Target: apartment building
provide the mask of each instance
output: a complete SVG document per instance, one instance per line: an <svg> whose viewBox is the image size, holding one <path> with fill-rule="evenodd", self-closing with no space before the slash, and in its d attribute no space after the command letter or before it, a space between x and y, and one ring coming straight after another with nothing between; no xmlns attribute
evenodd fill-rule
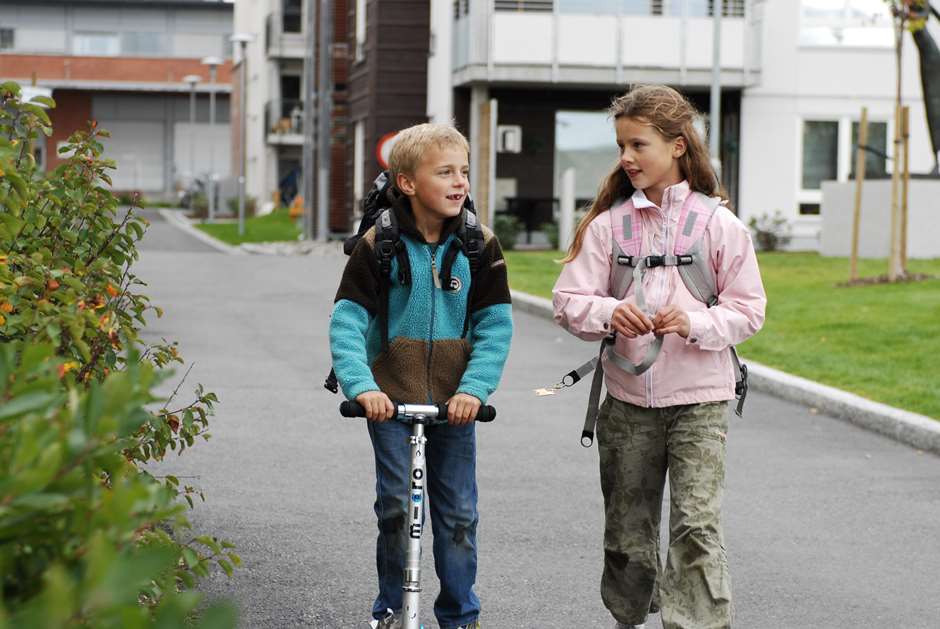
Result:
<svg viewBox="0 0 940 629"><path fill-rule="evenodd" d="M212 169L220 179L229 176L229 103L231 63L232 4L211 0L6 0L0 4L0 77L51 89L58 108L51 112L55 133L40 150L40 159L48 170L59 164L58 148L74 130L84 127L92 118L113 135L105 144L106 155L116 160L118 167L113 177L114 189L171 198L195 176L206 177ZM216 92L216 126L209 127L209 91ZM217 57L217 81L210 83L209 67L201 62L206 57ZM196 94L195 120L191 122L190 103L193 90ZM183 78L199 76L195 87Z"/></svg>
<svg viewBox="0 0 940 629"><path fill-rule="evenodd" d="M284 203L301 189L303 152L315 147L304 147L304 111L307 104L304 97L308 90L304 77L304 60L309 39L318 35L307 31L307 0L239 0L235 4L235 27L237 32L252 35L252 41L246 45L246 120L247 133L243 144L237 134L233 134L234 154L237 159L243 146L246 152L246 193L264 202L276 199ZM346 202L347 187L346 152L347 80L348 71L346 57L347 41L346 0L333 0L331 63L332 96L330 209L329 226L331 231L343 233L349 230L349 215Z"/></svg>
<svg viewBox="0 0 940 629"><path fill-rule="evenodd" d="M353 77L351 198L361 196L380 167L374 151L379 139L397 128L425 120L453 120L472 140L472 189L487 221L489 212L510 210L532 216L534 221L550 220L558 205L560 171L573 166L576 172L576 197L582 202L592 198L600 180L617 161L611 126L604 113L612 98L636 83L665 83L680 89L704 113L699 129L709 127L714 0L512 0L427 2L360 0L350 4L350 49L356 53L351 76L372 76L357 95ZM792 224L794 249L814 249L819 246L821 181L850 179L861 107L868 106L873 147L890 150L894 130L895 56L891 16L883 0L721 0L721 146L722 180L743 220L779 210ZM933 166L922 101L916 49L906 35L902 55L902 100L911 107L911 169L926 172ZM866 164L869 178L886 175L890 162L872 152ZM936 20L931 20L930 30L937 36Z"/></svg>

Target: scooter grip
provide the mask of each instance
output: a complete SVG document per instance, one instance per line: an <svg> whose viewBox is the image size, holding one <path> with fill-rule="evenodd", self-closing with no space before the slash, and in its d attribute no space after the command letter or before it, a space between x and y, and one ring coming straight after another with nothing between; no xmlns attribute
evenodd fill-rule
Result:
<svg viewBox="0 0 940 629"><path fill-rule="evenodd" d="M494 420L496 416L496 409L492 406L486 405L482 405L479 409L475 418L477 422L490 422Z"/></svg>
<svg viewBox="0 0 940 629"><path fill-rule="evenodd" d="M366 413L364 407L356 401L349 400L341 403L339 408L341 416L349 418L356 418L365 417Z"/></svg>

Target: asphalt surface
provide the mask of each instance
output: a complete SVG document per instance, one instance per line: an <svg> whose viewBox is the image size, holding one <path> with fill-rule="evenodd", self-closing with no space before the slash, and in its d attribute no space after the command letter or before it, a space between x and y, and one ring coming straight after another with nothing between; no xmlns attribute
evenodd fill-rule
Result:
<svg viewBox="0 0 940 629"><path fill-rule="evenodd" d="M372 453L363 421L341 419L336 410L340 399L321 388L330 364L326 326L344 258L334 254L297 257L225 256L149 214L153 222L135 271L167 315L150 323L147 336L179 340L182 355L195 365L178 398L200 383L221 397L209 442L160 466L205 490L207 500L191 513L195 529L234 541L245 564L230 579L218 570L201 587L212 598L228 598L238 603L242 627L364 628L375 592ZM744 420L734 417L729 434L725 529L732 574L737 627L749 629L864 628L935 629L940 626L938 571L940 564L940 459L799 406L752 392ZM595 350L540 318L518 313L513 346L501 389L490 399L500 413L495 423L478 427L480 504L478 592L483 604L482 622L488 629L575 629L614 626L598 596L602 559L602 508L595 448L584 450L578 441L589 384L549 397L535 398L533 388L549 385ZM426 627L437 627L430 610L437 587L428 543L424 559ZM661 629L658 615L647 622L648 629Z"/></svg>

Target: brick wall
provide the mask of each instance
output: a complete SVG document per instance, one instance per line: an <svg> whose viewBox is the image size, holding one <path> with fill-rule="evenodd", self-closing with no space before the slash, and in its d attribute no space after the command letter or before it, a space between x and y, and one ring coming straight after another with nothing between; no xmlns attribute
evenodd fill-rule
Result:
<svg viewBox="0 0 940 629"><path fill-rule="evenodd" d="M180 83L185 75L194 74L203 77L203 81L209 82L208 69L197 59L138 58L120 57L96 57L2 54L0 58L0 76L15 79L31 79L34 72L40 82L44 80L97 81L124 81L138 83ZM223 84L231 83L232 61L228 60L218 68L217 82Z"/></svg>
<svg viewBox="0 0 940 629"><path fill-rule="evenodd" d="M57 148L58 142L67 140L70 135L77 130L87 129L88 123L92 116L92 94L86 91L72 90L55 90L52 97L56 102L56 108L49 112L53 127L53 135L46 139L47 170L52 170L61 164L63 160L59 159Z"/></svg>

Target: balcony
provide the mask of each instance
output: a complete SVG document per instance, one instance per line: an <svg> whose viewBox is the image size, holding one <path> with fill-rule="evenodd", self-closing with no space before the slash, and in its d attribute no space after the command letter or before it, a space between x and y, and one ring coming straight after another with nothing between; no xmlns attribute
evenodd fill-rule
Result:
<svg viewBox="0 0 940 629"><path fill-rule="evenodd" d="M303 128L303 104L302 100L284 99L276 99L267 102L265 106L266 140L269 145L302 146L304 141Z"/></svg>
<svg viewBox="0 0 940 629"><path fill-rule="evenodd" d="M284 13L271 13L266 17L265 28L265 50L268 57L275 59L303 59L306 51L306 45L304 39L302 18L300 12L286 12Z"/></svg>
<svg viewBox="0 0 940 629"><path fill-rule="evenodd" d="M651 82L703 87L711 84L712 48L712 0L501 0L495 3L471 3L457 13L454 24L453 75L455 85L468 85L481 82L540 85L619 86L627 82ZM742 87L757 83L760 73L760 41L762 6L761 0L723 0L721 58L723 86Z"/></svg>

